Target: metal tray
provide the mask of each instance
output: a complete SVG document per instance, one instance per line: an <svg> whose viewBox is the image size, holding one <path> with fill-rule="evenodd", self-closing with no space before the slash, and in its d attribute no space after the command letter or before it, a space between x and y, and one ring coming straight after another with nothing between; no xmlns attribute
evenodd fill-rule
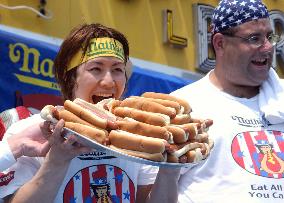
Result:
<svg viewBox="0 0 284 203"><path fill-rule="evenodd" d="M111 155L134 162L150 165L162 167L171 167L175 168L186 167L186 168L194 166L203 162L205 161L203 159L202 161L195 163L175 163L161 162L157 162L137 157L129 155L126 154L112 149L95 141L67 128L64 127L64 129L63 133L66 138L67 136L72 134L76 135L78 137L79 143L84 145L107 153Z"/></svg>

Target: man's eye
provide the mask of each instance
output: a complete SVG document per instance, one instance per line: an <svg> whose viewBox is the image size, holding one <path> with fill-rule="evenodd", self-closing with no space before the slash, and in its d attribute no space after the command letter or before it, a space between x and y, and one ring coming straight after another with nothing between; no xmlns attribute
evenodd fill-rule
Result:
<svg viewBox="0 0 284 203"><path fill-rule="evenodd" d="M256 43L260 42L260 37L258 36L252 36L248 38L248 41L251 43Z"/></svg>
<svg viewBox="0 0 284 203"><path fill-rule="evenodd" d="M269 34L267 37L268 41L269 41L272 39L276 37L272 34Z"/></svg>

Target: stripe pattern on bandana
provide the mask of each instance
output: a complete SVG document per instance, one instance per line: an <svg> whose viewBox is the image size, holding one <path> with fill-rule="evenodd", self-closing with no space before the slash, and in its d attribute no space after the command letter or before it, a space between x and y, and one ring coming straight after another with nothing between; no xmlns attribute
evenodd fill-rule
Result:
<svg viewBox="0 0 284 203"><path fill-rule="evenodd" d="M221 32L229 28L237 26L250 21L259 19L264 18L268 18L269 14L267 8L262 2L261 0L221 0L219 4L215 9L213 13L212 26L212 32L213 34L219 32Z"/></svg>

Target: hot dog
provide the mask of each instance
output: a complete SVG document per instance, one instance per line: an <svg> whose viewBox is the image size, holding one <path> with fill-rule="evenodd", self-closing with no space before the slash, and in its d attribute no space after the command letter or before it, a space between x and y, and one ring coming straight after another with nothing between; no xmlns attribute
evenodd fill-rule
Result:
<svg viewBox="0 0 284 203"><path fill-rule="evenodd" d="M143 99L157 103L167 107L170 107L175 109L177 114L183 113L181 112L182 110L182 106L177 102L169 100L161 99L149 98L145 97L133 96L129 97L132 98L143 98Z"/></svg>
<svg viewBox="0 0 284 203"><path fill-rule="evenodd" d="M64 108L69 111L73 113L80 118L94 125L104 129L107 127L107 120L100 117L90 111L89 111L77 104L69 100L66 100L64 103Z"/></svg>
<svg viewBox="0 0 284 203"><path fill-rule="evenodd" d="M179 125L184 124L191 122L191 118L190 114L178 114L173 118L172 118L170 122L172 123L170 124L175 124Z"/></svg>
<svg viewBox="0 0 284 203"><path fill-rule="evenodd" d="M120 120L116 122L120 130L123 130L128 132L150 137L160 138L165 140L169 140L171 133L164 127L156 126L141 122L135 120L130 118L125 118L122 120Z"/></svg>
<svg viewBox="0 0 284 203"><path fill-rule="evenodd" d="M133 156L145 159L154 161L158 162L162 162L166 161L166 153L162 154L164 153L148 153L136 151L124 149L118 148L112 145L108 146L112 149L116 150L116 151L120 152Z"/></svg>
<svg viewBox="0 0 284 203"><path fill-rule="evenodd" d="M65 127L66 127L74 131L91 139L96 141L101 144L106 145L106 139L108 135L108 132L97 128L88 126L80 123L69 122L65 122Z"/></svg>
<svg viewBox="0 0 284 203"><path fill-rule="evenodd" d="M172 134L174 143L179 144L186 142L188 139L188 133L184 132L186 131L181 128L176 126L170 125L165 126L165 128Z"/></svg>
<svg viewBox="0 0 284 203"><path fill-rule="evenodd" d="M148 100L142 97L141 98L137 98L131 97L133 98L127 98L120 102L119 106L122 107L128 107L138 109L144 111L150 112L163 114L167 115L171 118L173 118L175 117L177 113L175 108L167 107L155 102L151 101Z"/></svg>
<svg viewBox="0 0 284 203"><path fill-rule="evenodd" d="M112 112L106 110L101 104L102 103L97 104L93 104L85 101L79 98L76 98L73 102L76 104L80 105L83 108L89 111L93 114L104 120L106 120L107 126L107 128L111 129L115 129L118 127L115 125L116 117L116 116L111 113ZM113 98L112 100L114 100Z"/></svg>
<svg viewBox="0 0 284 203"><path fill-rule="evenodd" d="M201 147L201 144L196 142L194 143L188 143L181 145L176 145L176 146L178 150L175 151L175 152L168 154L168 160L166 161L171 162L179 162L179 157L183 156L181 155L186 155L187 152L194 150Z"/></svg>
<svg viewBox="0 0 284 203"><path fill-rule="evenodd" d="M116 114L115 115L123 118L128 117L132 118L138 121L153 125L160 126L164 126L169 124L170 122L170 118L166 115L157 113L147 112L140 110L132 108L126 107L117 107L115 108L114 108L112 113Z"/></svg>
<svg viewBox="0 0 284 203"><path fill-rule="evenodd" d="M160 99L161 99L173 101L178 102L182 107L183 105L184 111L182 113L186 114L190 113L192 109L191 108L187 101L184 100L168 94L159 93L151 92L146 92L141 95L143 97L149 98Z"/></svg>
<svg viewBox="0 0 284 203"><path fill-rule="evenodd" d="M57 123L58 121L59 120L55 118L54 115L53 115L56 110L56 108L52 105L47 105L41 110L40 114L41 118L42 118L47 121L49 121L53 123Z"/></svg>
<svg viewBox="0 0 284 203"><path fill-rule="evenodd" d="M177 150L172 153L168 153L167 160L169 162L175 162L175 163L179 162L181 156L186 156L188 164L189 163L193 163L198 162L207 158L210 152L213 147L213 141L211 140L210 139L208 143L190 142L186 142L182 144L178 145L171 145Z"/></svg>
<svg viewBox="0 0 284 203"><path fill-rule="evenodd" d="M62 108L57 108L51 105L47 105L42 109L40 114L43 119L50 121L56 124L58 120L63 119L65 122L65 127L66 127L76 132L92 139L102 144L106 144L106 139L109 133L105 130L95 126L85 121L78 117L74 114Z"/></svg>
<svg viewBox="0 0 284 203"><path fill-rule="evenodd" d="M201 124L197 123L186 123L188 124L176 125L178 126L188 133L188 140L193 140L197 137L199 130L200 132Z"/></svg>
<svg viewBox="0 0 284 203"><path fill-rule="evenodd" d="M59 120L62 119L65 121L67 121L77 123L83 124L89 126L93 127L95 126L82 119L77 116L71 112L67 110L63 109L61 110L57 110L53 112L53 116L57 119Z"/></svg>
<svg viewBox="0 0 284 203"><path fill-rule="evenodd" d="M169 145L167 141L163 139L148 137L136 134L130 133L126 131L118 130L112 130L109 134L109 140L111 144L112 145L119 148L136 151L149 153L153 154L154 153L164 153L166 149L167 145Z"/></svg>

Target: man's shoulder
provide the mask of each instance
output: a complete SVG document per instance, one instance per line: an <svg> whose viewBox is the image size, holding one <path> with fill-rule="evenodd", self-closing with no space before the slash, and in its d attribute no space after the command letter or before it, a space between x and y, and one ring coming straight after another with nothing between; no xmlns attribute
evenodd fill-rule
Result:
<svg viewBox="0 0 284 203"><path fill-rule="evenodd" d="M171 95L180 96L186 93L187 94L192 94L190 93L194 94L197 93L201 91L201 89L203 89L206 82L206 78L202 78L202 79L196 81L183 87L176 90L171 93Z"/></svg>

